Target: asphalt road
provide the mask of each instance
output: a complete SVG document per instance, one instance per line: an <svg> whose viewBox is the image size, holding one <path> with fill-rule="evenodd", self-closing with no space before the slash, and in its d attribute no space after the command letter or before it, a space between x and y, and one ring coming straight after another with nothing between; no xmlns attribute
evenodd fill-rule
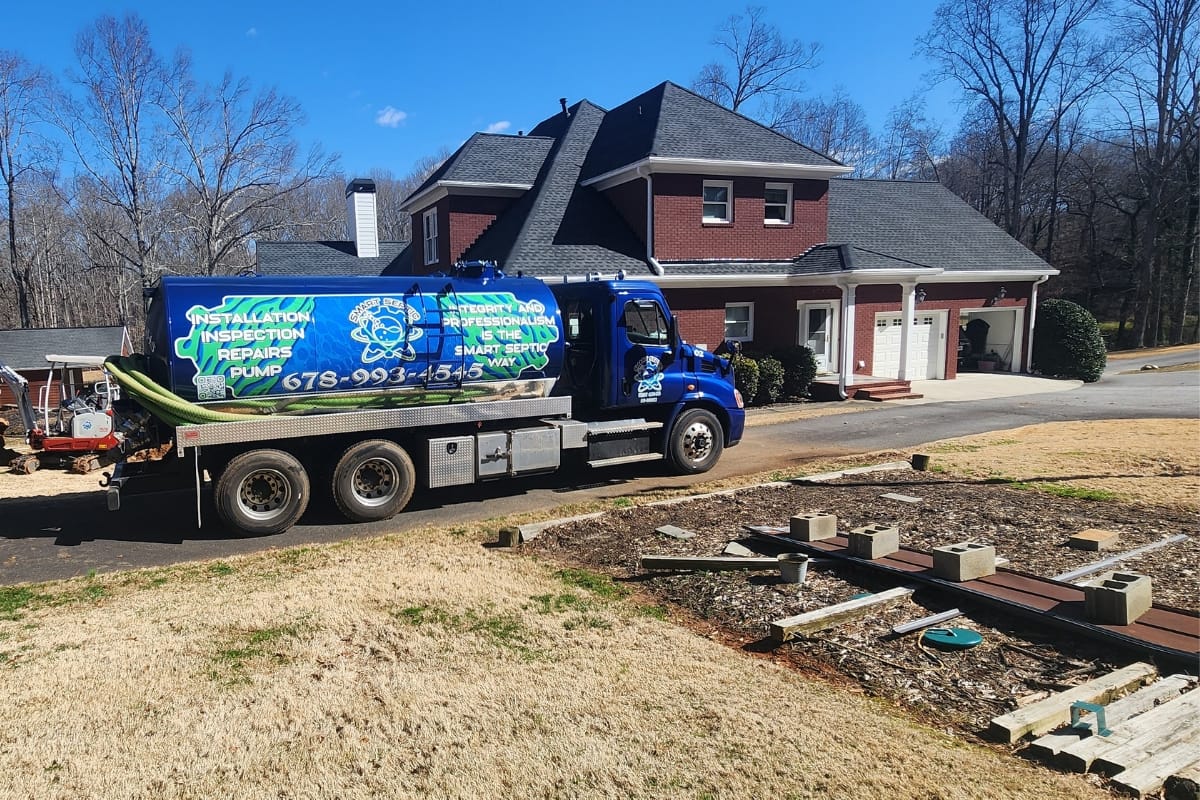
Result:
<svg viewBox="0 0 1200 800"><path fill-rule="evenodd" d="M268 549L396 533L429 525L456 525L599 498L641 494L707 480L795 467L816 458L886 449L911 449L929 441L1045 422L1078 420L1195 417L1200 414L1200 370L1136 372L1142 361L1115 361L1101 381L1072 391L997 399L920 405L874 404L864 411L750 427L740 445L727 451L714 471L692 479L665 475L657 464L638 465L615 476L610 470L556 475L424 493L398 518L375 524L344 524L332 510L314 506L296 528L278 536L231 538L212 517L197 531L193 496L186 492L128 498L121 512L107 513L102 492L0 501L0 583L5 585L198 560L215 559ZM1154 361L1160 366L1195 362L1196 351Z"/></svg>

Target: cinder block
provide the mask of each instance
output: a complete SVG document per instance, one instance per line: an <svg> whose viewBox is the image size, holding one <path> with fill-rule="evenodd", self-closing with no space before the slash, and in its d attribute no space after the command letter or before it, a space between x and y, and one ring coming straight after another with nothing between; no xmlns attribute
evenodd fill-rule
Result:
<svg viewBox="0 0 1200 800"><path fill-rule="evenodd" d="M790 535L802 541L814 541L832 538L837 535L837 515L816 513L805 513L790 517Z"/></svg>
<svg viewBox="0 0 1200 800"><path fill-rule="evenodd" d="M956 582L967 581L994 574L996 557L994 546L968 542L933 548L934 572L937 577Z"/></svg>
<svg viewBox="0 0 1200 800"><path fill-rule="evenodd" d="M1114 531L1099 529L1086 529L1069 537L1068 545L1073 548L1084 550L1096 551L1111 548L1119 542L1119 534Z"/></svg>
<svg viewBox="0 0 1200 800"><path fill-rule="evenodd" d="M1151 577L1143 575L1119 571L1103 573L1083 586L1085 598L1085 613L1090 621L1101 624L1120 625L1130 624L1152 607Z"/></svg>
<svg viewBox="0 0 1200 800"><path fill-rule="evenodd" d="M849 533L849 549L851 554L857 557L873 560L894 553L899 550L899 535L898 528L880 524L873 524L854 529Z"/></svg>

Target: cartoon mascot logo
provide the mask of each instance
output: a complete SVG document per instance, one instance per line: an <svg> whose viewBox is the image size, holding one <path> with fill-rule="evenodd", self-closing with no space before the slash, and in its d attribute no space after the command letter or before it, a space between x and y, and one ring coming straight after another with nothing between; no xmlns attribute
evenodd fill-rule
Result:
<svg viewBox="0 0 1200 800"><path fill-rule="evenodd" d="M395 298L378 297L366 300L356 306L349 315L349 320L357 326L351 332L351 338L364 344L361 360L364 364L373 363L382 359L398 358L405 361L416 360L416 351L411 343L422 337L422 331L414 326L421 318L420 311Z"/></svg>
<svg viewBox="0 0 1200 800"><path fill-rule="evenodd" d="M655 401L661 396L663 375L660 369L660 359L654 356L647 355L636 363L634 370L634 377L638 381L637 394L640 402L646 403Z"/></svg>

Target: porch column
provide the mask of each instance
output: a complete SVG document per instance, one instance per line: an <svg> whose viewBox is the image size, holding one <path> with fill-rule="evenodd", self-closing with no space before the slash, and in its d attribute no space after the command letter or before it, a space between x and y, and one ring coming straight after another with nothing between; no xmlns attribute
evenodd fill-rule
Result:
<svg viewBox="0 0 1200 800"><path fill-rule="evenodd" d="M902 320L899 363L897 376L899 380L907 380L907 373L909 346L912 331L915 306L916 283L902 283Z"/></svg>
<svg viewBox="0 0 1200 800"><path fill-rule="evenodd" d="M856 285L852 283L842 284L842 302L840 346L839 362L840 360L839 381L843 395L846 386L854 385L854 360L855 346L854 333L855 311L855 295Z"/></svg>

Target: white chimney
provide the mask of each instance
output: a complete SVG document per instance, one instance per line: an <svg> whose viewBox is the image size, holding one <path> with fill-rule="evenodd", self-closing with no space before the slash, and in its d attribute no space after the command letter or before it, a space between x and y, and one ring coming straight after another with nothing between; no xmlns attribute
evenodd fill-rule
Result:
<svg viewBox="0 0 1200 800"><path fill-rule="evenodd" d="M346 189L348 229L349 236L355 243L357 256L362 258L379 257L379 248L376 203L376 187L373 180L359 178L351 180Z"/></svg>

